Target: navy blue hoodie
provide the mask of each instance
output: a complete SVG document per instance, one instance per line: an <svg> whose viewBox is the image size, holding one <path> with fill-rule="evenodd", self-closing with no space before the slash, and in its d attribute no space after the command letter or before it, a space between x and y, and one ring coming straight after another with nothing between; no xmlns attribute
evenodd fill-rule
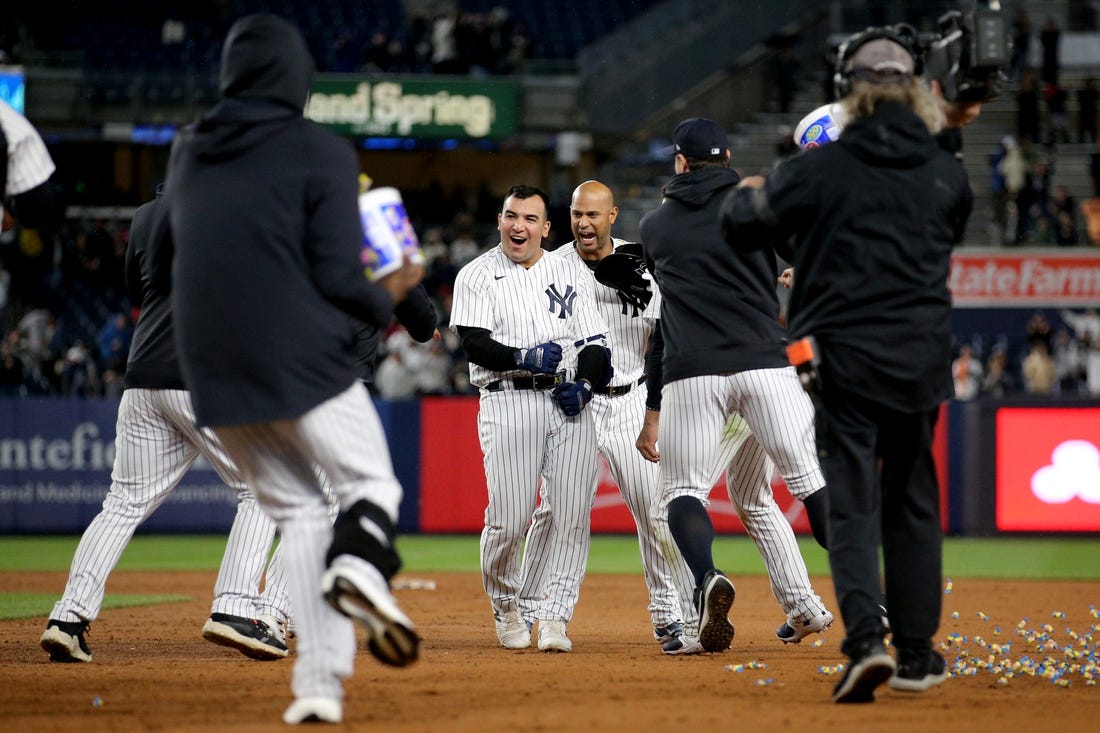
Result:
<svg viewBox="0 0 1100 733"><path fill-rule="evenodd" d="M358 378L349 315L370 325L385 326L395 307L389 293L366 280L360 258L362 231L358 211L358 163L350 144L302 116L314 67L306 45L296 28L274 15L260 14L239 19L230 30L223 49L221 72L222 102L178 134L170 159L166 192L173 246L157 247L155 280L163 288L169 270L180 360L200 425L212 426L294 419L347 389Z"/></svg>

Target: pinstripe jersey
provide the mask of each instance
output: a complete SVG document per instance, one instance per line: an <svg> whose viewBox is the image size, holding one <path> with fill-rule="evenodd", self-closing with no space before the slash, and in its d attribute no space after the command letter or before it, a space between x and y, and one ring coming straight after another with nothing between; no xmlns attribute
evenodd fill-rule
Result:
<svg viewBox="0 0 1100 733"><path fill-rule="evenodd" d="M43 141L29 121L4 101L0 99L0 125L7 140L8 150L6 191L0 192L5 196L14 196L25 192L45 182L55 170L55 166Z"/></svg>
<svg viewBox="0 0 1100 733"><path fill-rule="evenodd" d="M498 245L461 268L455 283L450 324L457 331L458 326L487 329L494 340L511 347L527 348L554 340L562 347L561 365L567 379L572 379L579 350L591 342L607 347L606 327L594 305L594 279L578 261L543 255L531 268L512 262ZM470 362L471 384L480 387L506 376L531 374L523 369L497 372Z"/></svg>
<svg viewBox="0 0 1100 733"><path fill-rule="evenodd" d="M653 329L653 320L659 317L660 307L660 296L654 283L650 282L653 295L645 311L639 311L625 301L615 289L600 283L593 278L593 294L601 315L608 327L608 342L611 349L612 364L614 372L611 385L616 387L636 384L644 373L646 353L649 337ZM573 242L550 252L551 256L576 263L580 267L586 267ZM612 239L616 248L626 243L625 239Z"/></svg>

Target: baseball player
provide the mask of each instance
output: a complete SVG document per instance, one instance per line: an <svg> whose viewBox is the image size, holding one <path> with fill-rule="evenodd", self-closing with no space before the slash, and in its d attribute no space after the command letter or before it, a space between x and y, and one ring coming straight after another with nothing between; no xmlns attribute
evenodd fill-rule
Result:
<svg viewBox="0 0 1100 733"><path fill-rule="evenodd" d="M120 403L116 429L116 447L111 486L102 509L86 529L75 552L64 594L54 607L40 642L54 662L90 662L92 655L83 635L100 612L106 581L138 526L161 505L199 455L205 457L224 482L238 493L238 505L215 586L212 612L203 629L205 639L236 648L254 659L279 659L289 654L274 614L285 614L277 600L262 604L258 590L275 531L275 524L263 512L214 434L196 426L189 394L185 389L175 351L172 308L169 299L148 287L146 248L152 237L166 225L166 212L159 198L136 210L126 257L126 278L131 302L142 304L125 373L126 388ZM276 586L268 582L268 595L277 599Z"/></svg>
<svg viewBox="0 0 1100 733"><path fill-rule="evenodd" d="M596 484L596 434L591 411L584 408L611 377L606 343L606 328L595 305L593 278L577 261L546 255L541 245L550 230L548 198L541 190L528 186L512 186L497 217L501 243L464 266L456 277L451 320L470 362L471 383L480 390L479 433L486 472L488 500L480 546L482 580L490 600L499 642L508 649L524 649L531 645L530 627L520 606L524 572L545 576L542 603L527 612L539 623L539 650L569 652L573 644L565 632L578 598L590 539L590 511ZM543 480L542 492L553 507L552 528L545 553L538 556L529 551L519 563L523 534L535 508L540 476Z"/></svg>
<svg viewBox="0 0 1100 733"><path fill-rule="evenodd" d="M356 647L352 618L365 626L370 652L383 663L403 667L418 658L420 637L390 592L389 580L401 566L393 541L402 489L394 474L383 429L356 368L348 315L379 327L389 322L395 305L421 280L424 267L410 263L371 284L359 260L363 233L358 210L358 166L354 152L344 140L303 117L313 71L312 58L299 30L272 14L254 14L235 21L223 45L220 81L222 100L196 122L179 132L171 154L166 198L172 235L150 254L157 288L170 281L179 355L199 423L213 429L280 531L298 639L291 685L295 699L282 716L287 724L343 721L343 681L352 673ZM314 466L320 466L331 481L342 511L334 526Z"/></svg>
<svg viewBox="0 0 1100 733"><path fill-rule="evenodd" d="M36 228L49 224L59 216L60 211L55 190L48 180L55 170L55 166L44 143L38 133L27 119L4 101L0 99L0 152L5 163L0 166L0 203L25 227Z"/></svg>
<svg viewBox="0 0 1100 733"><path fill-rule="evenodd" d="M777 277L775 254L770 250L750 254L736 253L725 243L718 216L723 194L733 189L740 177L730 167L726 132L712 120L694 117L678 124L668 155L674 155L675 177L665 186L663 202L641 220L641 232L646 263L662 293L661 320L654 339L661 342L662 414L648 410L639 445L655 459L654 434L659 433L664 494L671 534L696 578L695 599L700 618L698 646L709 653L729 648L735 631L727 616L736 594L732 582L715 567L712 555L713 527L704 506L732 441L725 444L729 418L738 412L752 432L731 456L731 497L757 529L761 553L774 564L770 578L789 619L776 632L781 641L794 642L828 627L834 618L812 589L793 532L770 494L767 466L758 452L760 447L774 461L794 497L803 501L816 535L824 542L827 506L822 490L825 484L815 453L812 406L786 356L775 285Z"/></svg>
<svg viewBox="0 0 1100 733"><path fill-rule="evenodd" d="M671 539L665 514L655 512L661 492L658 465L643 459L634 446L646 409L645 360L652 324L659 312L660 298L655 293L648 303L631 302L622 292L597 282L593 286L600 313L608 325L614 378L609 386L595 390L590 408L596 428L596 448L605 458L622 496L635 521L643 569L650 600L648 609L658 643L670 642L698 623L690 595L694 586L691 574ZM592 270L609 254L628 243L611 237L611 228L619 214L611 189L597 181L584 182L573 191L570 213L574 241L553 251L550 256L564 259ZM545 554L553 523L551 500L543 496L527 535L526 554L539 558ZM526 620L530 621L541 597L545 579L539 571L544 565L529 563L520 604Z"/></svg>

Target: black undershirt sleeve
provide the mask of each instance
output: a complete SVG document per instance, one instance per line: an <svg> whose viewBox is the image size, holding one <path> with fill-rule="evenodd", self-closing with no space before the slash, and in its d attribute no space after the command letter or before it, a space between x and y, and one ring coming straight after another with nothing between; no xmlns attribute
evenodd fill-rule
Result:
<svg viewBox="0 0 1100 733"><path fill-rule="evenodd" d="M663 384L663 368L662 364L664 343L659 319L650 337L649 348L646 357L646 382L648 394L646 401L647 410L659 411L661 406L661 392Z"/></svg>
<svg viewBox="0 0 1100 733"><path fill-rule="evenodd" d="M606 386L610 378L609 355L607 349L602 346L592 344L583 348L578 354L578 361L576 381L587 380L593 387L601 388Z"/></svg>
<svg viewBox="0 0 1100 733"><path fill-rule="evenodd" d="M468 360L472 363L494 371L511 371L517 369L516 358L517 349L505 345L493 339L490 335L490 330L472 327L457 326L457 331Z"/></svg>

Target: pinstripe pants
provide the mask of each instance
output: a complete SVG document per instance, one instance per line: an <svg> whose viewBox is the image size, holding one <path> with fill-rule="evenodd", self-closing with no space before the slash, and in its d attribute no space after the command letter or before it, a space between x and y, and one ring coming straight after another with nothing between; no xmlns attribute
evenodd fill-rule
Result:
<svg viewBox="0 0 1100 733"><path fill-rule="evenodd" d="M667 503L678 496L694 496L706 505L711 489L725 469L729 495L747 531L757 545L768 572L772 591L789 619L804 618L824 608L820 599L814 592L792 528L775 501L769 481L776 465L796 498L812 493L825 484L816 456L813 421L813 405L801 387L794 367L745 371L727 375L709 375L674 381L664 385L659 435L664 488L662 506L667 516Z"/></svg>
<svg viewBox="0 0 1100 733"><path fill-rule="evenodd" d="M545 578L542 603L533 615L539 619L571 620L585 572L590 542L590 514L596 484L595 433L591 412L585 409L578 417L566 418L553 401L549 391L513 390L481 393L478 422L489 496L480 544L481 568L484 587L495 612L503 613L518 607L524 573L532 573ZM543 492L554 508L547 551L521 554L524 534L535 508L541 475Z"/></svg>
<svg viewBox="0 0 1100 733"><path fill-rule="evenodd" d="M260 614L258 590L275 532L275 524L263 512L213 432L197 427L188 391L180 390L155 390L131 388L123 392L116 421L115 457L112 470L112 483L100 511L85 530L75 552L64 594L54 607L49 618L70 622L96 619L101 609L106 581L137 528L167 499L200 454L208 461L222 480L238 493L238 505L215 586L215 599L211 611L251 618Z"/></svg>
<svg viewBox="0 0 1100 733"><path fill-rule="evenodd" d="M359 382L296 419L271 422L217 427L215 431L237 464L262 505L278 525L297 632L296 656L291 685L296 698L315 696L343 699L342 680L352 675L356 636L351 620L327 605L320 592L320 581L325 569L325 556L333 538L330 513L315 466L319 466L328 475L342 510L364 498L384 510L395 524L402 491L393 470L385 434L365 387Z"/></svg>
<svg viewBox="0 0 1100 733"><path fill-rule="evenodd" d="M685 622L690 626L697 624L697 613L692 602L693 578L669 532L667 513L657 511L661 493L660 470L658 465L644 459L634 445L644 421L646 393L645 385L640 385L627 394L618 396L596 395L587 408L592 414L596 429L596 448L606 459L611 475L635 521L643 570L650 601L648 609L653 626L665 626L675 621ZM544 493L527 535L526 554L537 557L543 554L551 531L553 507ZM542 595L545 578L536 572L541 566L535 563L528 565L521 594L521 609L529 621L533 616L533 609Z"/></svg>

